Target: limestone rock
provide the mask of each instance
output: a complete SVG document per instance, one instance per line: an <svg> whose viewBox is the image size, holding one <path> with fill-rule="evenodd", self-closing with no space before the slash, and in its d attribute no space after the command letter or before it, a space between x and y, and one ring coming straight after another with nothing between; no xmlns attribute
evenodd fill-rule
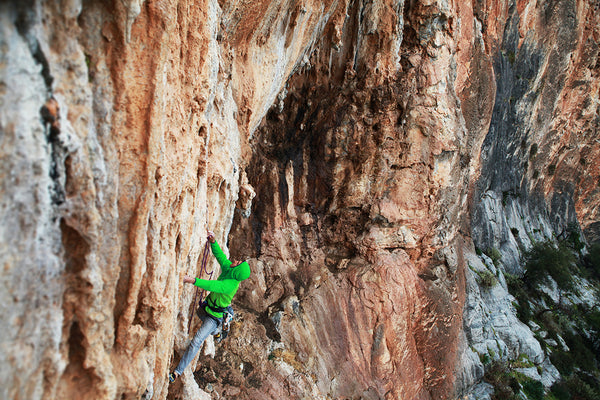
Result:
<svg viewBox="0 0 600 400"><path fill-rule="evenodd" d="M589 241L598 239L598 131L600 15L592 2L493 2L308 0L304 1L122 0L115 1L27 0L0 3L0 305L0 398L55 399L293 398L448 399L463 393L470 398L489 398L492 389L481 380L481 353L503 358L524 353L541 366L545 386L558 377L528 327L518 322L505 286L504 272L520 272L519 252L535 241L558 234L570 223L579 223ZM242 284L234 303L238 314L229 339L199 356L178 384L169 386L167 376L186 347L195 289L181 283L184 274L216 279L218 267L211 257L206 270L201 269L207 228L213 230L228 255L249 260L254 275ZM477 284L477 272L490 271L499 283L485 289ZM478 258L475 250L498 252L501 257Z"/></svg>

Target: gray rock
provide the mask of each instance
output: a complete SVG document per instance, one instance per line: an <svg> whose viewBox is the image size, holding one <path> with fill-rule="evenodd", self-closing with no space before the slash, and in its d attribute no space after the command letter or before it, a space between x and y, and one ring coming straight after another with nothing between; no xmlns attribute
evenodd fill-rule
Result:
<svg viewBox="0 0 600 400"><path fill-rule="evenodd" d="M547 357L541 365L542 370L541 377L541 382L545 388L549 388L556 382L561 379L560 373L554 365L550 361Z"/></svg>
<svg viewBox="0 0 600 400"><path fill-rule="evenodd" d="M528 324L528 325L531 329L534 332L538 332L541 328L538 324L533 321L529 321Z"/></svg>
<svg viewBox="0 0 600 400"><path fill-rule="evenodd" d="M563 351L568 351L570 350L568 346L564 340L560 335L557 335L558 342L559 342L561 346Z"/></svg>
<svg viewBox="0 0 600 400"><path fill-rule="evenodd" d="M484 366L480 359L478 353L466 345L466 336L462 336L460 348L461 347L462 351L460 351L462 368L457 375L457 388L469 388L473 386L483 378L484 374Z"/></svg>
<svg viewBox="0 0 600 400"><path fill-rule="evenodd" d="M529 367L525 368L516 368L516 371L528 377L537 381L541 381L542 378L538 371L539 370L535 367Z"/></svg>
<svg viewBox="0 0 600 400"><path fill-rule="evenodd" d="M473 387L471 391L461 398L461 400L490 400L491 396L494 392L494 387L490 384L485 382L481 382Z"/></svg>
<svg viewBox="0 0 600 400"><path fill-rule="evenodd" d="M514 299L503 285L498 284L489 290L481 290L477 284L476 274L471 270L482 271L487 269L479 257L473 253L464 255L469 265L467 272L467 298L464 317L466 334L470 341L470 345L481 354L488 354L493 359L517 358L522 353L526 354L532 362L539 363L544 360L544 354L540 345L529 328L518 319L512 303Z"/></svg>
<svg viewBox="0 0 600 400"><path fill-rule="evenodd" d="M491 360L514 360L524 353L534 364L546 366L542 377L536 367L523 369L524 374L540 381L544 378L546 383L555 381L555 369L547 359L541 346L535 337L532 328L539 332L540 326L534 323L528 326L519 320L516 315L516 310L513 304L515 299L507 290L503 272L499 270L499 283L490 288L480 288L477 279L477 272L490 271L489 258L484 255L480 257L473 253L466 252L464 256L468 266L466 270L466 279L467 295L463 318L465 335L468 341L463 352L461 360L461 370L457 386L464 385L462 393L467 393L465 398L476 399L489 399L490 385L484 384L474 384L469 388L469 382L483 377L479 357L484 356Z"/></svg>

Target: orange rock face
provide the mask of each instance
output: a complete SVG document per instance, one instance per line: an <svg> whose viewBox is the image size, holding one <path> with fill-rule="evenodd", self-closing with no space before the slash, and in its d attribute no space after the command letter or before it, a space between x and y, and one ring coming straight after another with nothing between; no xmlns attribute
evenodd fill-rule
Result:
<svg viewBox="0 0 600 400"><path fill-rule="evenodd" d="M1 318L6 330L0 346L0 398L94 398L206 398L279 399L287 398L452 399L458 392L465 283L464 247L473 247L471 218L487 191L522 195L547 212L557 227L577 218L591 240L598 233L598 117L600 16L593 2L506 2L387 1L250 1L136 0L111 1L32 1L0 5L0 88L2 265ZM184 275L199 275L207 228L214 231L233 257L249 259L253 272L234 300L238 315L228 340L202 353L178 383L169 386L167 377L189 342L187 330L194 290L181 282Z"/></svg>

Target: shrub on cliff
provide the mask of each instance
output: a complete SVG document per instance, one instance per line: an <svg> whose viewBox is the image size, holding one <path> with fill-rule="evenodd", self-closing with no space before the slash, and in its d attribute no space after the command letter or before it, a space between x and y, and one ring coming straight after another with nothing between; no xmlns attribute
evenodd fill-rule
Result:
<svg viewBox="0 0 600 400"><path fill-rule="evenodd" d="M506 272L504 273L509 292L516 298L517 302L515 305L517 311L517 315L520 320L526 323L531 320L532 316L532 312L530 304L530 294L527 290L526 286L521 278L515 275Z"/></svg>
<svg viewBox="0 0 600 400"><path fill-rule="evenodd" d="M587 278L593 279L600 282L600 244L595 244L590 247L588 253L583 259L584 272Z"/></svg>
<svg viewBox="0 0 600 400"><path fill-rule="evenodd" d="M535 243L529 250L525 252L524 257L526 268L524 279L528 286L534 287L546 281L549 276L557 283L559 288L565 290L573 289L573 284L572 271L576 258L571 249L563 243L559 243L557 247L550 241Z"/></svg>
<svg viewBox="0 0 600 400"><path fill-rule="evenodd" d="M520 392L523 391L529 400L544 400L544 389L542 383L524 375L524 374L511 370L510 365L503 361L498 360L491 363L486 369L484 380L494 386L494 392L490 399L495 400L511 400L522 399Z"/></svg>
<svg viewBox="0 0 600 400"><path fill-rule="evenodd" d="M525 377L521 383L524 391L527 396L529 400L544 400L544 389L543 384L539 381L534 380L530 378Z"/></svg>
<svg viewBox="0 0 600 400"><path fill-rule="evenodd" d="M594 388L589 382L582 381L578 376L569 381L573 396L573 399L582 400L596 400L600 399L600 392L598 389L597 381Z"/></svg>
<svg viewBox="0 0 600 400"><path fill-rule="evenodd" d="M597 349L597 353L600 354L600 310L597 305L596 308L587 311L583 316L586 323L590 330L593 331L593 335L592 335L594 347Z"/></svg>
<svg viewBox="0 0 600 400"><path fill-rule="evenodd" d="M554 384L551 388L551 390L550 394L557 400L571 400L571 396L570 391L566 383L562 381L559 381Z"/></svg>
<svg viewBox="0 0 600 400"><path fill-rule="evenodd" d="M492 260L493 264L497 267L499 263L502 258L502 255L498 249L494 247L490 248L488 248L485 252L486 255Z"/></svg>
<svg viewBox="0 0 600 400"><path fill-rule="evenodd" d="M505 274L508 289L518 301L517 308L518 317L524 322L533 321L540 326L539 332L546 332L545 336L535 336L546 349L552 363L560 372L563 380L555 385L544 399L549 400L575 400L600 399L600 341L597 336L600 331L600 308L596 305L583 302L574 303L560 300L576 298L581 288L575 288L575 276L585 274L597 293L600 293L597 277L600 270L600 246L589 247L587 256L581 256L582 245L579 237L571 231L557 246L550 241L538 243L523 255L526 271L522 280L517 276ZM562 292L557 303L548 293L538 287L552 277ZM529 399L539 398L540 390L538 383L518 380ZM556 343L564 342L567 347L557 346Z"/></svg>
<svg viewBox="0 0 600 400"><path fill-rule="evenodd" d="M571 247L574 250L581 255L581 251L584 249L585 245L581 238L581 234L577 223L572 222L567 225L566 231L566 238L564 242L567 246Z"/></svg>
<svg viewBox="0 0 600 400"><path fill-rule="evenodd" d="M482 287L489 288L494 287L498 282L497 278L496 277L491 271L487 270L483 271L474 271L477 275L477 280L478 284Z"/></svg>
<svg viewBox="0 0 600 400"><path fill-rule="evenodd" d="M493 361L485 371L484 380L493 385L494 387L494 392L491 397L492 400L516 400L521 398L515 393L518 393L520 389L520 385L516 377L512 376L509 370L506 362L498 360L497 361Z"/></svg>

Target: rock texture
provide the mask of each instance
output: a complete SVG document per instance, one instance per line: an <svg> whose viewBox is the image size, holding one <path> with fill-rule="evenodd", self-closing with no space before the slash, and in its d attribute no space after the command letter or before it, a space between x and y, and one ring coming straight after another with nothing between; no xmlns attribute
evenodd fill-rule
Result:
<svg viewBox="0 0 600 400"><path fill-rule="evenodd" d="M496 249L502 257L501 271L520 271L519 253L533 239L558 235L570 223L579 223L590 241L598 238L598 158L600 16L597 2L568 0L491 2L306 0L302 1L126 0L31 0L0 3L0 135L1 319L5 331L0 340L0 397L18 399L113 398L278 398L442 399L490 393L488 385L478 385L483 369L474 351L485 352L491 340L509 357L524 352L551 373L528 328L506 329L516 321L503 285L486 294L476 283L473 269L487 268L474 249ZM187 329L194 291L181 283L183 275L200 275L201 255L209 227L233 256L249 259L254 273L235 299L238 317L226 342L208 346L177 384L169 386L167 376L189 341Z"/></svg>

